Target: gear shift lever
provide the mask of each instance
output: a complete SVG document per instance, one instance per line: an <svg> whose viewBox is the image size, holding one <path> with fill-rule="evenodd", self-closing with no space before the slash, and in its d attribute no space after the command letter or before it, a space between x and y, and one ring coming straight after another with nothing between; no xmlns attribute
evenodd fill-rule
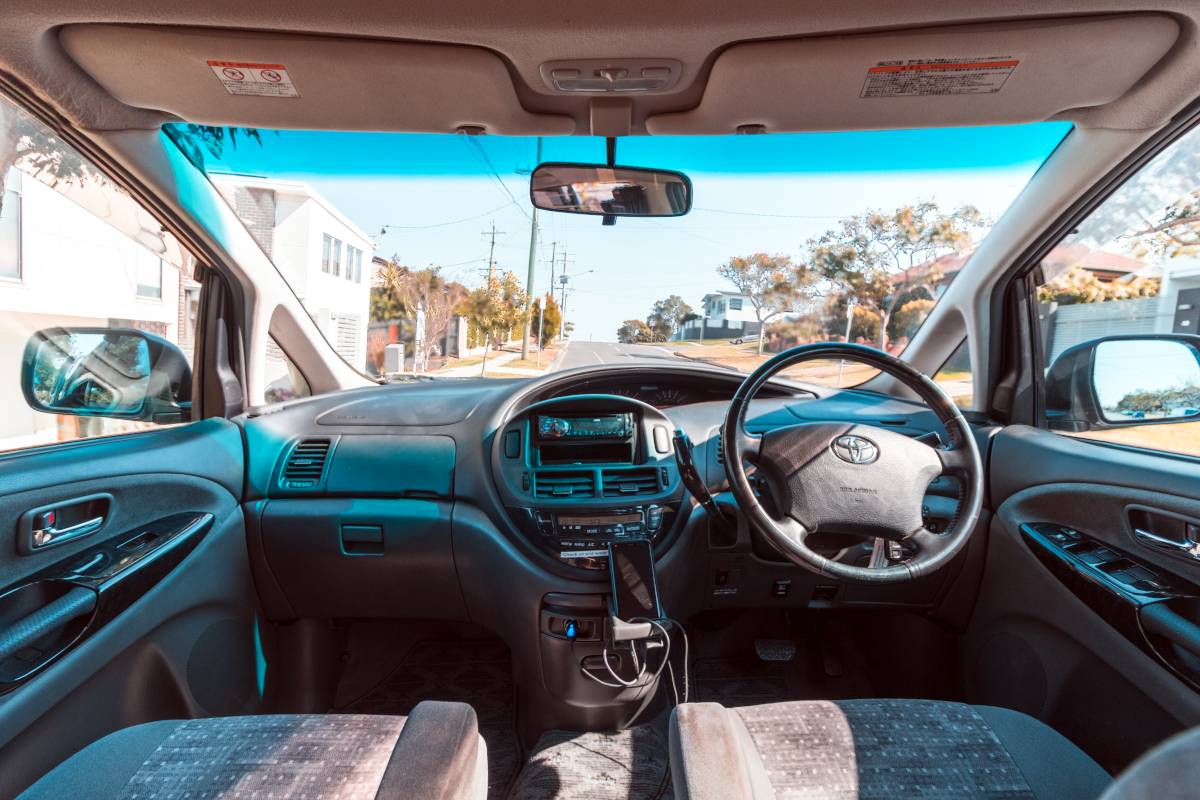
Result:
<svg viewBox="0 0 1200 800"><path fill-rule="evenodd" d="M724 526L728 521L713 497L698 470L694 461L692 444L690 438L682 429L676 428L674 432L674 452L682 481L688 490L719 525Z"/></svg>

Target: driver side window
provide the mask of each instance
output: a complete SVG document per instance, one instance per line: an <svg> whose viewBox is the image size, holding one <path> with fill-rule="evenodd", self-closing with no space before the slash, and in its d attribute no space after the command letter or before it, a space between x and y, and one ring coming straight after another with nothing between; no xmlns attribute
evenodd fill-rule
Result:
<svg viewBox="0 0 1200 800"><path fill-rule="evenodd" d="M1200 303L1200 132L1192 130L1161 153L1118 190L1041 260L1038 275L1036 315L1044 381L1045 424L1054 431L1091 440L1200 457Z"/></svg>

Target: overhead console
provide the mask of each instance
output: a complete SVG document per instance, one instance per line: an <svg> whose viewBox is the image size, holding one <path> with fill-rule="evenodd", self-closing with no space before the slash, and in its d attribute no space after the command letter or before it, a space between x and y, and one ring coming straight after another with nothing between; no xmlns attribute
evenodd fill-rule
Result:
<svg viewBox="0 0 1200 800"><path fill-rule="evenodd" d="M497 437L492 458L498 486L511 521L534 545L565 564L594 571L607 568L607 543L644 536L660 542L672 529L683 494L674 460L670 421L656 409L640 401L613 395L576 395L548 400L532 405L506 423Z"/></svg>

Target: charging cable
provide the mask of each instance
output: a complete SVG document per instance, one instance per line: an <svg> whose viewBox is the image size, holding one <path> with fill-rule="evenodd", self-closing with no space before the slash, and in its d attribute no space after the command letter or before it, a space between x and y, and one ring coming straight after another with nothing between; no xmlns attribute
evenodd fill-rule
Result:
<svg viewBox="0 0 1200 800"><path fill-rule="evenodd" d="M653 684L669 665L671 646L671 638L666 629L657 621L644 618L635 618L629 622L648 624L651 632L655 630L661 635L664 652L662 662L648 679L649 658L643 659L639 658L636 640L630 640L630 652L635 672L634 678L629 679L623 678L613 669L607 644L603 647L601 654L605 669L612 681L607 681L593 674L580 663L579 667L582 674L590 680L608 688L620 689L629 688L643 688Z"/></svg>

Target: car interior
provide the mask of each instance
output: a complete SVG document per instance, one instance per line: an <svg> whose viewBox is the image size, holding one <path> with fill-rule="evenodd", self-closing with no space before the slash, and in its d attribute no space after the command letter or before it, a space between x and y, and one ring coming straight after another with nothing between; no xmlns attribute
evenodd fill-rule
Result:
<svg viewBox="0 0 1200 800"><path fill-rule="evenodd" d="M848 0L569 4L467 0L230 2L8 0L0 18L0 315L0 497L0 798L680 798L1188 798L1200 796L1200 440L1200 294L1190 288L1200 269L1200 5L1182 0L1013 0L1003 3ZM315 204L282 210L300 188L272 158L364 163L328 215L349 231L383 226L379 248L417 247L422 219L379 218L367 189L379 138L412 147L403 168L429 182L442 141L490 187L480 210L503 200L521 285L529 246L525 316L462 328L482 344L482 366L430 378L417 363L367 374L377 325L351 342L348 317L316 310L353 289L365 309L375 267L326 234L321 271L346 267L340 288L292 277L280 242ZM780 148L803 148L834 191L800 210L766 179L728 218L776 228L802 218L843 238L814 241L804 296L846 332L775 343L761 314L756 334L724 336L737 368L701 358L710 313L686 315L662 340L592 342L584 327L633 280L696 297L709 289L707 272L621 273L642 246L725 252L714 173L684 164L693 143L714 159L758 152L769 176ZM1006 193L951 282L940 277L903 345L884 347L907 269L844 267L888 203L847 163L912 158L932 164L917 180L954 182L941 168L991 158L1030 131L1053 132L1019 181L955 185L946 192ZM562 221L594 250L595 294L568 294L567 256L560 244L563 319L556 339L531 309L535 263ZM117 305L98 278L115 230L154 254L152 277L135 279L137 302ZM882 274L876 333L854 334L871 285ZM536 142L538 160L511 171L492 148ZM823 220L844 196L866 211L866 229ZM497 325L524 355L489 358ZM491 254L462 280L496 287ZM451 233L476 248L482 213ZM743 290L750 304L787 293L776 284ZM294 391L281 394L270 366L282 357ZM273 241L254 227L270 193ZM158 323L140 324L145 307L170 300ZM903 249L917 234L913 220L886 247ZM464 204L436 224L457 225L477 210ZM411 306L428 331L435 301ZM41 254L62 269L38 284ZM953 237L934 225L931 249Z"/></svg>

